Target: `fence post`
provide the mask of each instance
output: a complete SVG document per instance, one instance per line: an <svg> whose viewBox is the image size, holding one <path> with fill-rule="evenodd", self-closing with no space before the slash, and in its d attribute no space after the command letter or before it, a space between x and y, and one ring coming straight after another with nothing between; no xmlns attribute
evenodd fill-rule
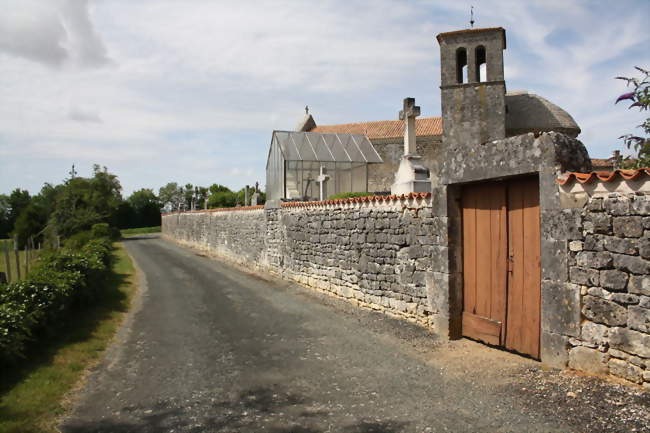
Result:
<svg viewBox="0 0 650 433"><path fill-rule="evenodd" d="M25 270L25 278L29 272L30 249L29 242L29 238L26 242L24 252L25 252L24 256Z"/></svg>
<svg viewBox="0 0 650 433"><path fill-rule="evenodd" d="M8 282L11 282L12 280L11 264L9 251L10 247L9 245L9 241L5 241L3 246L3 250L4 254L5 264L7 272L7 278Z"/></svg>
<svg viewBox="0 0 650 433"><path fill-rule="evenodd" d="M14 240L14 249L16 268L17 277L16 281L17 281L21 279L20 265L20 259L19 254L17 237L15 237Z"/></svg>

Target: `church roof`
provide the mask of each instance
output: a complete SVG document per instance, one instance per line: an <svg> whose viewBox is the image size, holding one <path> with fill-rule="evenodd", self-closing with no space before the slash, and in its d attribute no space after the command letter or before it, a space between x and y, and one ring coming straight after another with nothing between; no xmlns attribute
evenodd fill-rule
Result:
<svg viewBox="0 0 650 433"><path fill-rule="evenodd" d="M366 135L370 139L383 139L404 137L404 121L400 120L386 120L382 121L376 121L329 125L318 125L309 132L360 134ZM442 135L442 117L423 117L416 119L416 136L423 136Z"/></svg>
<svg viewBox="0 0 650 433"><path fill-rule="evenodd" d="M543 132L554 131L563 133L575 137L581 132L580 128L570 114L563 109L538 95L522 91L506 93L507 116L506 114L506 129L509 134L516 134L528 132Z"/></svg>

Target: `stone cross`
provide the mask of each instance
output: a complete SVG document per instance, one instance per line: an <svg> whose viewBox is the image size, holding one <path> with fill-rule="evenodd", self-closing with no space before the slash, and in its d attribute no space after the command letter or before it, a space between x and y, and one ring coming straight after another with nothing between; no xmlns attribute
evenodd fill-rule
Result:
<svg viewBox="0 0 650 433"><path fill-rule="evenodd" d="M413 155L417 153L416 144L416 117L420 115L420 107L415 105L415 98L405 98L403 102L403 109L399 113L399 119L404 121L405 126L404 135L404 155Z"/></svg>
<svg viewBox="0 0 650 433"><path fill-rule="evenodd" d="M316 181L319 183L320 187L320 201L324 201L326 193L325 187L325 183L329 180L330 176L326 174L325 170L323 166L321 166L320 169L320 173Z"/></svg>

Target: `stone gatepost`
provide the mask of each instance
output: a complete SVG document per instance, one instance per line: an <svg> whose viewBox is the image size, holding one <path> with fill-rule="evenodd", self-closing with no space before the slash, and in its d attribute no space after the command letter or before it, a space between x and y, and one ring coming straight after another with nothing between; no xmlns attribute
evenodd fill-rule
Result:
<svg viewBox="0 0 650 433"><path fill-rule="evenodd" d="M420 107L415 105L415 98L405 98L403 104L403 110L400 111L399 116L400 120L404 120L405 127L404 134L404 153L395 177L395 181L391 187L391 193L395 195L407 194L415 192L431 192L430 170L417 163L423 158L417 154L416 143L416 117L420 115Z"/></svg>

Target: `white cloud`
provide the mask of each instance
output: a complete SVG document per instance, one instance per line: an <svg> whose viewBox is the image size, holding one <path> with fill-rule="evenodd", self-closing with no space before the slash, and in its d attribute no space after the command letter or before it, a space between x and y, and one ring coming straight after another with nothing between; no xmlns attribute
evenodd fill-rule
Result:
<svg viewBox="0 0 650 433"><path fill-rule="evenodd" d="M237 187L263 180L266 153L271 130L292 128L308 103L318 123L326 123L395 118L403 97L414 96L426 116L440 113L438 51L434 34L466 26L470 2L441 2L343 1L313 2L289 1L230 2L163 0L150 1L0 0L0 67L0 187L0 193L17 186L38 190L42 181L55 178L73 162L89 167L95 161L118 173L127 192L144 186L156 188L169 181L209 184L215 182ZM528 89L569 110L583 128L582 137L592 153L603 156L616 146L616 138L639 123L640 116L612 103L625 86L612 77L632 72L634 64L643 59L648 40L643 21L649 4L630 1L617 5L561 0L529 2L492 0L475 2L477 26L502 26L507 29L506 74L509 89ZM31 167L43 177L26 178L24 167Z"/></svg>

